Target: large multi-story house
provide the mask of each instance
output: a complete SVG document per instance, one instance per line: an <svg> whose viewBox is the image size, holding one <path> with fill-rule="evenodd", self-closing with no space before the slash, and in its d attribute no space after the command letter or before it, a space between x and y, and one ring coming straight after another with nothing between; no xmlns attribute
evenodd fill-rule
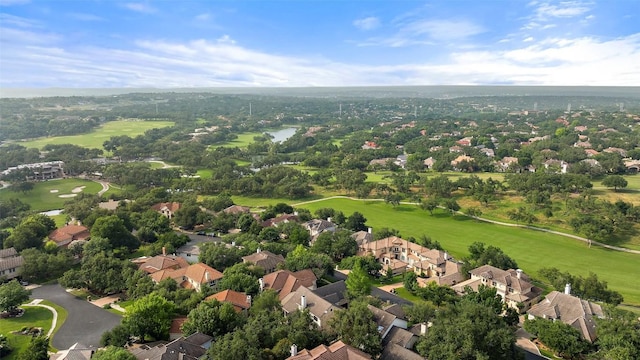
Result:
<svg viewBox="0 0 640 360"><path fill-rule="evenodd" d="M174 217L175 212L179 210L181 208L181 204L176 202L167 202L163 203L159 203L155 204L150 208L158 212L164 216L170 219Z"/></svg>
<svg viewBox="0 0 640 360"><path fill-rule="evenodd" d="M51 161L49 162L34 163L28 164L24 164L8 168L0 173L2 176L6 176L14 172L25 170L29 170L29 174L24 177L29 180L46 180L60 178L64 176L64 161Z"/></svg>
<svg viewBox="0 0 640 360"><path fill-rule="evenodd" d="M55 242L58 247L68 247L73 241L78 240L85 240L90 237L90 232L88 228L82 225L67 225L63 227L55 230L50 233L48 237L51 241Z"/></svg>
<svg viewBox="0 0 640 360"><path fill-rule="evenodd" d="M180 256L166 255L163 248L163 254L149 258L141 258L133 260L139 267L139 269L147 273L156 284L168 278L174 279L180 287L188 289L194 289L198 292L202 290L203 284L214 288L223 276L221 272L203 263L190 264Z"/></svg>
<svg viewBox="0 0 640 360"><path fill-rule="evenodd" d="M510 307L523 312L527 310L540 299L542 290L531 283L527 275L523 273L521 269L513 270L515 269L504 270L488 265L484 265L470 271L471 278L454 286L454 290L459 293L464 293L466 287L470 287L472 290L477 291L481 285L496 289L496 293L502 297L504 303Z"/></svg>
<svg viewBox="0 0 640 360"><path fill-rule="evenodd" d="M547 319L554 321L560 321L577 329L585 340L592 342L596 339L596 323L595 318L604 318L603 308L599 305L579 298L575 296L571 295L571 286L567 283L564 293L556 291L551 292L540 302L532 306L528 313L528 319L540 318Z"/></svg>
<svg viewBox="0 0 640 360"><path fill-rule="evenodd" d="M409 271L415 272L423 281L419 281L420 283L429 282L435 282L440 285L453 285L465 279L461 271L461 264L455 261L444 251L427 248L395 236L362 244L359 247L358 255L363 256L372 255L383 267L382 272L385 273L390 270L394 275Z"/></svg>
<svg viewBox="0 0 640 360"><path fill-rule="evenodd" d="M281 255L277 255L265 250L258 249L257 252L247 256L242 257L243 263L251 263L258 267L264 269L266 274L276 271L279 265L285 262L285 258Z"/></svg>
<svg viewBox="0 0 640 360"><path fill-rule="evenodd" d="M4 249L0 249L0 279L5 279L10 280L16 278L20 275L21 271L20 271L24 261L23 257L18 254L14 247Z"/></svg>

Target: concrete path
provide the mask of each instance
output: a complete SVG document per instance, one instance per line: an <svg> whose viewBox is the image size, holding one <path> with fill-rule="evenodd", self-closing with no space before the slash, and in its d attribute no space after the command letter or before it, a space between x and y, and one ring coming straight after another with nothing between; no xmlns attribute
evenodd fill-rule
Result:
<svg viewBox="0 0 640 360"><path fill-rule="evenodd" d="M480 217L470 216L459 211L456 214L470 217L475 219L481 221L504 226L524 228L537 231L545 232L570 238L584 242L590 245L597 245L612 250L636 254L640 254L640 250L635 250L609 245L586 238L575 235L528 225L510 223L487 219ZM385 200L383 199L362 199L346 196L332 196L326 198L318 199L292 204L295 207L301 205L323 201L334 199L347 199L357 201L364 201L368 202L375 201L380 202ZM407 205L419 205L419 203L413 202L400 202L400 204ZM439 206L440 209L445 207Z"/></svg>
<svg viewBox="0 0 640 360"><path fill-rule="evenodd" d="M47 309L52 312L53 316L51 327L46 335L50 339L57 325L58 315L56 309L52 307L47 305L41 304L39 303L44 299L33 299L29 304L25 304L22 306L37 307L42 307Z"/></svg>
<svg viewBox="0 0 640 360"><path fill-rule="evenodd" d="M105 297L89 302L92 304L103 309L105 305L110 305L110 307L120 312L125 313L126 311L125 309L115 303L120 300L120 295L112 295L110 296Z"/></svg>

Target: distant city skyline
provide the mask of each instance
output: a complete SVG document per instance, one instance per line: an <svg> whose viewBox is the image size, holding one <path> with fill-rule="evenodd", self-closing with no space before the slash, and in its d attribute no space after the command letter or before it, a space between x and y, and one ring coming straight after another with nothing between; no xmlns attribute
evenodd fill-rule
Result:
<svg viewBox="0 0 640 360"><path fill-rule="evenodd" d="M76 1L0 0L0 88L61 88L287 87L342 86L465 85L507 85L640 86L640 1L631 0L595 1L381 1L321 1L317 0L283 1Z"/></svg>

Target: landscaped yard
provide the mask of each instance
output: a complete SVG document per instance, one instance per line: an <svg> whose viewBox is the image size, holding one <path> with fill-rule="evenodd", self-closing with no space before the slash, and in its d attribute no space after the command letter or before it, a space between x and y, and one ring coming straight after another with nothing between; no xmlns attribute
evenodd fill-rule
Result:
<svg viewBox="0 0 640 360"><path fill-rule="evenodd" d="M459 215L453 217L441 210L437 210L433 216L415 206L402 205L395 208L382 202L368 202L344 199L331 199L298 206L314 211L319 208L328 207L343 211L348 216L357 210L367 218L367 225L372 226L374 230L385 227L398 229L403 237L418 237L425 234L440 242L445 249L459 260L468 254L468 246L475 241L479 241L502 248L504 252L515 259L523 270L531 275L536 276L539 269L545 267L554 267L576 274L587 275L591 271L595 273L602 279L608 281L609 287L622 293L626 303L640 304L640 281L638 270L640 255L608 250L597 246L588 247L585 243L565 237L527 229L513 228L481 222Z"/></svg>
<svg viewBox="0 0 640 360"><path fill-rule="evenodd" d="M30 148L41 148L48 144L72 144L88 148L92 148L103 149L103 143L107 140L114 136L126 135L132 137L144 134L147 130L166 127L176 124L171 121L145 121L134 119L129 120L123 120L107 122L96 130L87 134L82 134L70 136L64 136L41 138L28 141L19 142L20 145Z"/></svg>
<svg viewBox="0 0 640 360"><path fill-rule="evenodd" d="M0 334L6 335L9 344L13 349L12 353L2 359L11 360L16 359L20 351L28 346L31 336L27 335L16 334L12 333L28 327L33 327L42 328L44 335L48 332L52 323L53 315L48 309L41 307L23 306L25 312L22 317L9 319L0 319ZM54 307L58 313L58 317L56 329L54 329L54 334L64 322L67 316L66 310L59 306L47 301L44 301L40 303ZM55 351L52 347L51 349Z"/></svg>
<svg viewBox="0 0 640 360"><path fill-rule="evenodd" d="M34 189L26 193L18 192L14 192L8 189L4 189L0 190L0 199L17 198L31 206L31 210L40 211L44 211L58 209L62 208L64 203L81 192L95 194L99 192L102 188L100 184L90 180L78 179L58 179L46 181L36 183Z"/></svg>

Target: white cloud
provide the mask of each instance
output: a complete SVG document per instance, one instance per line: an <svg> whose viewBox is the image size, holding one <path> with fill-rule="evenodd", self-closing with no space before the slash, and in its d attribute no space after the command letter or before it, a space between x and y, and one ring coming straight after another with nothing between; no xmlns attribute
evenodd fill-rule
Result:
<svg viewBox="0 0 640 360"><path fill-rule="evenodd" d="M359 29L365 31L372 30L380 26L380 22L379 18L375 17L365 17L367 18L356 19L353 23L354 26Z"/></svg>
<svg viewBox="0 0 640 360"><path fill-rule="evenodd" d="M543 3L540 4L535 11L538 19L545 20L551 18L570 18L579 16L590 11L589 3L578 1L564 1L557 4Z"/></svg>
<svg viewBox="0 0 640 360"><path fill-rule="evenodd" d="M525 43L514 41L501 44L502 50L460 49L439 61L421 60L415 57L405 62L382 65L339 62L319 57L299 57L273 54L244 47L225 35L216 40L198 39L186 42L159 40L138 40L130 49L75 46L63 48L55 34L12 29L7 34L2 28L3 40L0 61L3 65L0 86L14 87L193 87L256 86L325 86L479 84L509 83L523 85L640 85L640 34L614 39L603 40L595 37L533 39Z"/></svg>
<svg viewBox="0 0 640 360"><path fill-rule="evenodd" d="M126 3L122 5L128 9L137 12L148 14L157 12L157 9L145 3Z"/></svg>
<svg viewBox="0 0 640 360"><path fill-rule="evenodd" d="M437 20L408 18L396 22L396 31L393 35L385 37L373 37L359 43L358 46L377 46L400 47L419 45L433 45L439 43L445 43L450 44L455 42L456 46L460 46L460 42L472 36L485 32L485 28L470 21L466 20L442 19Z"/></svg>
<svg viewBox="0 0 640 360"><path fill-rule="evenodd" d="M534 41L534 38L530 36L528 37L524 39L523 38L523 42L530 42Z"/></svg>
<svg viewBox="0 0 640 360"><path fill-rule="evenodd" d="M195 20L198 21L207 21L211 18L211 14L209 13L203 13L194 17Z"/></svg>
<svg viewBox="0 0 640 360"><path fill-rule="evenodd" d="M22 28L41 28L42 24L35 20L5 13L0 13L0 23L4 26L14 26Z"/></svg>

